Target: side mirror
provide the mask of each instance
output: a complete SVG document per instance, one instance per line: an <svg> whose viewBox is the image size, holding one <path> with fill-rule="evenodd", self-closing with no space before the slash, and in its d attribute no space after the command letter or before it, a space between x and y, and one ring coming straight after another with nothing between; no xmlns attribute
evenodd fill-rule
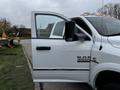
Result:
<svg viewBox="0 0 120 90"><path fill-rule="evenodd" d="M65 22L65 33L64 37L65 35L65 40L68 41L74 41L75 35L74 33L75 29L75 22L71 21L67 21L69 22Z"/></svg>

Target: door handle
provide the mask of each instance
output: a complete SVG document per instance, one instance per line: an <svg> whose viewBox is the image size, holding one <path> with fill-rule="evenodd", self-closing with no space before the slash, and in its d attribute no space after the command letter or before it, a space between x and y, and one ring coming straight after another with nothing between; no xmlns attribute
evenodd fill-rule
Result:
<svg viewBox="0 0 120 90"><path fill-rule="evenodd" d="M47 46L41 46L39 47L40 46L36 47L36 50L51 50L51 47Z"/></svg>

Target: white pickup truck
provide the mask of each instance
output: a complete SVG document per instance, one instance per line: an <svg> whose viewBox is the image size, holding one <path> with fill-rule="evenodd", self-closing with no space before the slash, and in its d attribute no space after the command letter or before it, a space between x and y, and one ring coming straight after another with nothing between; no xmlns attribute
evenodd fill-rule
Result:
<svg viewBox="0 0 120 90"><path fill-rule="evenodd" d="M32 53L33 71L32 73L34 82L82 82L90 84L91 86L97 90L120 90L120 21L114 18L102 16L88 16L84 17L82 16L70 18L68 18L60 14L51 12L32 12Z"/></svg>

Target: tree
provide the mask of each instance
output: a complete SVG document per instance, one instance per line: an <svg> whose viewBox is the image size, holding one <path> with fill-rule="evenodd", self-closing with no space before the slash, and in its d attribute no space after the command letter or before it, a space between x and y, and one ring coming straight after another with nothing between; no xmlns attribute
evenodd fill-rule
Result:
<svg viewBox="0 0 120 90"><path fill-rule="evenodd" d="M98 13L100 13L102 15L116 17L114 18L120 19L120 4L114 4L111 3L104 5L102 8L98 9Z"/></svg>
<svg viewBox="0 0 120 90"><path fill-rule="evenodd" d="M1 18L0 21L0 35L4 32L6 32L10 29L11 25L11 24L7 19L3 18Z"/></svg>
<svg viewBox="0 0 120 90"><path fill-rule="evenodd" d="M9 36L13 36L17 34L16 33L18 32L18 26L17 25L13 25L9 30L8 32Z"/></svg>
<svg viewBox="0 0 120 90"><path fill-rule="evenodd" d="M118 19L120 19L120 4L115 4L114 7L114 17Z"/></svg>

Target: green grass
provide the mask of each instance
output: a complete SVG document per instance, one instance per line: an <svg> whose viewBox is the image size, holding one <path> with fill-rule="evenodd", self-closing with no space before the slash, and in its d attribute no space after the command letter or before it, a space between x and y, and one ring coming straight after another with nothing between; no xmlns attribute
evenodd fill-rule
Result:
<svg viewBox="0 0 120 90"><path fill-rule="evenodd" d="M21 46L11 49L9 48L5 48L7 47L1 49L0 47L0 90L34 90L34 85L32 81L32 77L29 69L28 66L26 59L23 53L22 48ZM14 55L11 55L12 54Z"/></svg>

